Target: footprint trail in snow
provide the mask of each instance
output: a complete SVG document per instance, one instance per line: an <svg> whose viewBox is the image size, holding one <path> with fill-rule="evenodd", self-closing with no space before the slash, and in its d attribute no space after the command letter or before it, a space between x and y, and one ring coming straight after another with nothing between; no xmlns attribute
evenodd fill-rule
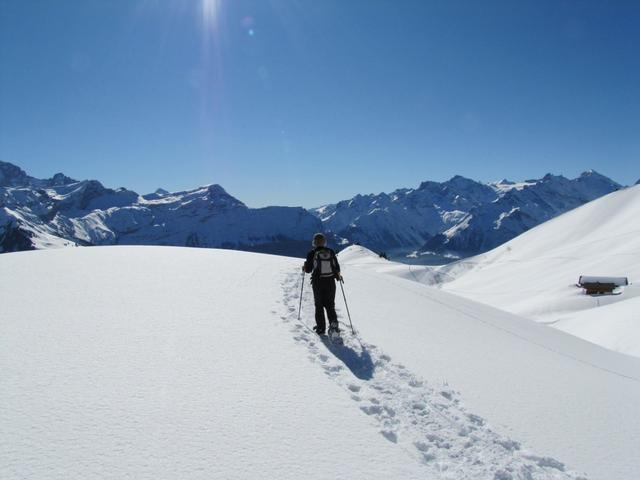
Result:
<svg viewBox="0 0 640 480"><path fill-rule="evenodd" d="M552 458L536 456L515 441L493 432L483 418L466 411L457 392L447 386L430 385L410 372L402 365L396 363L376 346L367 344L343 327L344 346L338 345L325 338L319 338L303 320L314 317L312 294L305 288L301 322L297 318L301 275L291 274L283 281L284 310L280 318L289 327L294 340L307 349L310 361L314 362L350 396L357 408L370 417L372 424L384 438L402 448L413 458L425 467L425 478L516 480L564 479L585 480L586 477L567 470L564 464Z"/></svg>

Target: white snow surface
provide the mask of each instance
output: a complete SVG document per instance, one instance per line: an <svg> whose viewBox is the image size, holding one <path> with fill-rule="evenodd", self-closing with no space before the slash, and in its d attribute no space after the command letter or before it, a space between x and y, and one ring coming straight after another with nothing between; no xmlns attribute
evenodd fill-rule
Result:
<svg viewBox="0 0 640 480"><path fill-rule="evenodd" d="M440 277L437 268L427 266L407 264L388 260L381 257L377 254L366 248L358 245L354 245L346 248L339 253L339 257L341 264L353 266L361 270L373 273L378 273L391 275L429 285L438 285Z"/></svg>
<svg viewBox="0 0 640 480"><path fill-rule="evenodd" d="M234 251L162 247L93 247L3 254L0 258L0 372L0 478L34 478L323 478L418 478L449 479L638 478L640 442L640 359L612 352L562 332L416 282L373 270L341 255L347 297L358 336L350 335L342 301L339 310L346 344L341 347L318 339L311 331L313 304L309 284L305 284L301 322L297 320L302 260Z"/></svg>
<svg viewBox="0 0 640 480"><path fill-rule="evenodd" d="M502 192L506 192L512 190L516 190L520 191L527 187L536 185L536 181L532 181L514 182L504 179L497 182L490 183L489 185L497 191Z"/></svg>
<svg viewBox="0 0 640 480"><path fill-rule="evenodd" d="M0 341L0 477L6 480L27 478L68 479L109 478L161 479L336 478L420 478L424 467L382 436L339 385L329 377L318 358L309 361L309 351L298 347L289 326L280 318L289 312L282 306L284 272L299 263L281 257L199 249L148 247L111 247L5 254L0 257L0 303L3 307Z"/></svg>
<svg viewBox="0 0 640 480"><path fill-rule="evenodd" d="M465 403L470 409L524 442L549 455L555 454L574 465L580 465L595 478L637 478L640 463L635 452L640 451L640 419L628 399L639 395L640 359L610 351L544 325L424 285L440 275L431 268L390 262L361 247L350 247L339 254L342 267L370 277L370 282L361 282L360 277L349 283L349 288L360 292L361 307L368 295L380 299L377 308L391 294L395 301L379 311L368 307L364 313L367 320L361 327L371 341L384 343L385 349L410 368L427 378L443 378L453 387L461 390ZM611 425L631 419L633 425L625 425L626 432L610 433ZM626 457L628 469L614 473L610 468ZM406 293L408 289L429 301L424 302ZM403 285L401 295L392 285ZM608 380L595 378L603 374Z"/></svg>
<svg viewBox="0 0 640 480"><path fill-rule="evenodd" d="M433 270L425 277L426 283L441 282L444 290L529 318L549 324L598 344L632 355L640 355L640 312L637 301L640 290L640 186L635 186L612 193L542 224L489 252ZM631 285L617 289L618 295L588 296L576 285L581 275L627 277Z"/></svg>
<svg viewBox="0 0 640 480"><path fill-rule="evenodd" d="M640 357L640 297L634 297L622 302L613 303L599 307L580 311L561 317L551 324L557 328L613 350Z"/></svg>

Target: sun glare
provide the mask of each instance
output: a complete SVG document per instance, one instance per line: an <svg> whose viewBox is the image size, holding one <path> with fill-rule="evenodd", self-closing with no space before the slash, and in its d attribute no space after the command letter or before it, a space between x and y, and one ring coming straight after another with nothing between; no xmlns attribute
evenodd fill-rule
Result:
<svg viewBox="0 0 640 480"><path fill-rule="evenodd" d="M203 24L206 28L210 29L214 28L216 23L220 4L221 0L201 0L201 12Z"/></svg>

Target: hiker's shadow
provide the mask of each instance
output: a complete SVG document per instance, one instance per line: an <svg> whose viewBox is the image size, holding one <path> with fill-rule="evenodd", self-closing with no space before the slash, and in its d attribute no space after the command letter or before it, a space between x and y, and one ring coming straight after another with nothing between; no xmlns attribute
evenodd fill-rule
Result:
<svg viewBox="0 0 640 480"><path fill-rule="evenodd" d="M349 370L358 378L362 380L369 380L373 377L375 366L366 348L360 344L361 351L359 352L348 346L337 344L326 338L321 339L329 351L337 358L342 361Z"/></svg>

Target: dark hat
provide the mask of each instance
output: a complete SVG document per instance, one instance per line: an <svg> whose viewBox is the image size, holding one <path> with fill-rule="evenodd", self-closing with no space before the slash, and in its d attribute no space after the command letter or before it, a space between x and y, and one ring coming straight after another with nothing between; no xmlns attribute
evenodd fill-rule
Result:
<svg viewBox="0 0 640 480"><path fill-rule="evenodd" d="M325 246L326 244L326 238L324 234L322 233L316 233L313 238L313 240L312 244L314 247Z"/></svg>

